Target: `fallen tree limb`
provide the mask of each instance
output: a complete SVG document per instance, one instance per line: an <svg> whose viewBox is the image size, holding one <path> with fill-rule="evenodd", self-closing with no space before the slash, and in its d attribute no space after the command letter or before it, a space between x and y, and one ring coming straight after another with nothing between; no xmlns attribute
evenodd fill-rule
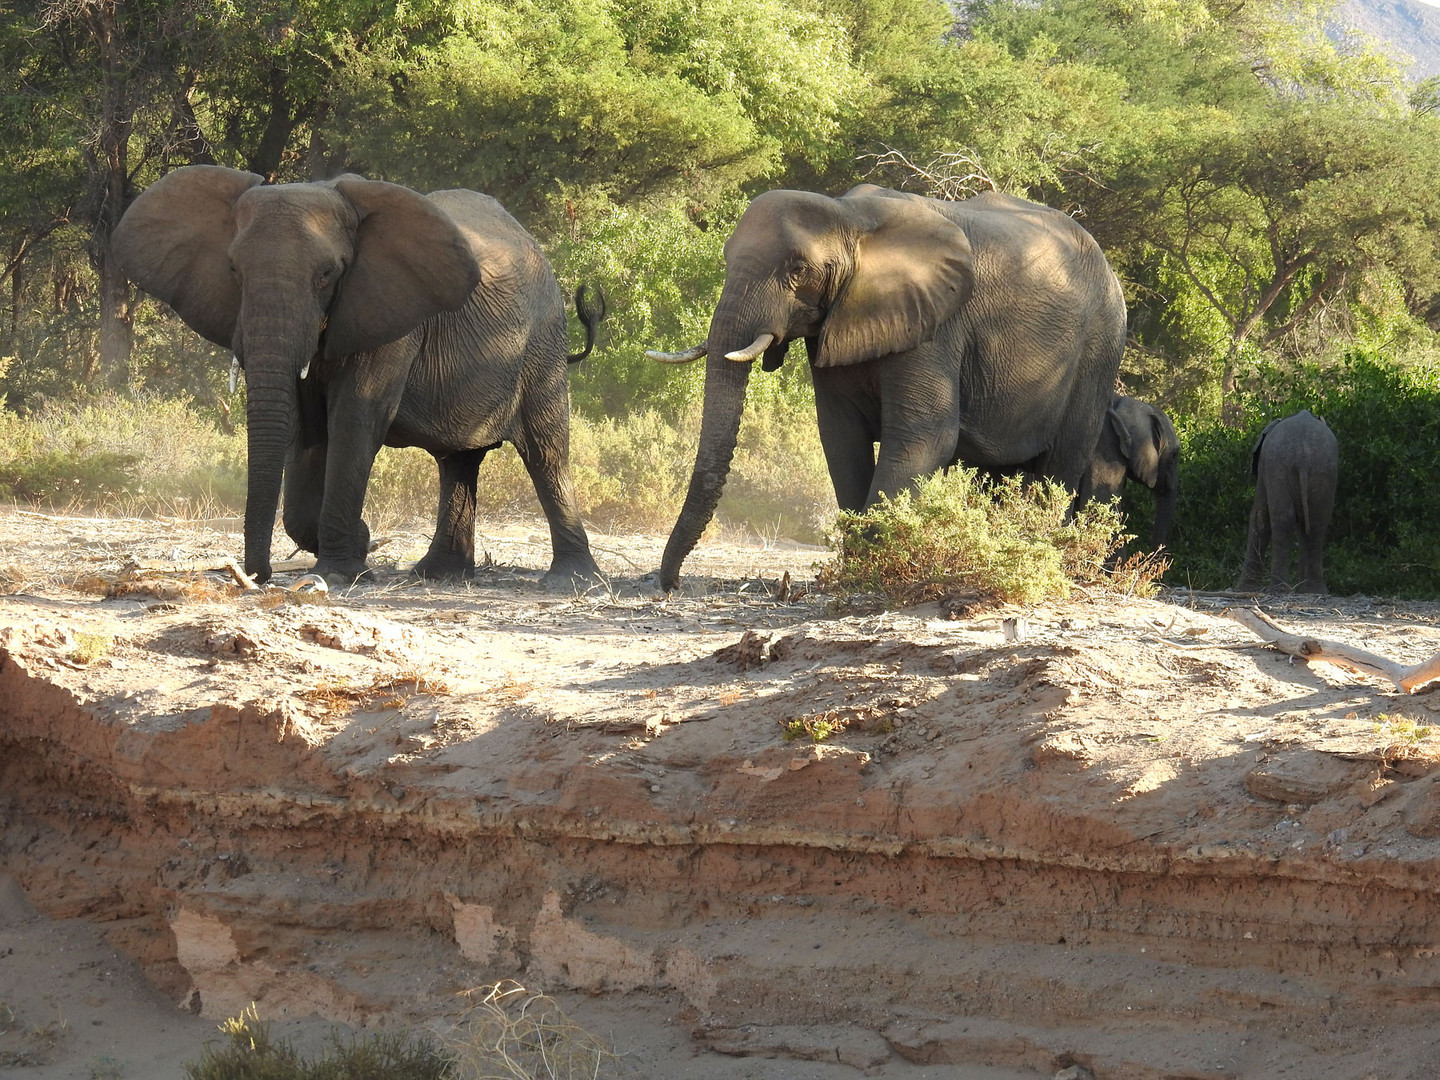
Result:
<svg viewBox="0 0 1440 1080"><path fill-rule="evenodd" d="M1281 651L1309 662L1321 661L1353 671L1387 679L1403 692L1412 693L1420 686L1440 678L1440 652L1419 664L1409 667L1343 643L1296 635L1284 629L1257 608L1244 609L1228 608L1221 612L1249 629L1264 641Z"/></svg>

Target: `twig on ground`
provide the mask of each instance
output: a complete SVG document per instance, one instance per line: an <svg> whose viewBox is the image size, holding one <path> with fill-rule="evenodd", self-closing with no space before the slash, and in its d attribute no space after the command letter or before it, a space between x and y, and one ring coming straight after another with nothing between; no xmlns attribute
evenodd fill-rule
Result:
<svg viewBox="0 0 1440 1080"><path fill-rule="evenodd" d="M241 587L248 591L259 591L259 585L248 575L243 571L234 557L228 557L223 561L223 566L231 575Z"/></svg>
<svg viewBox="0 0 1440 1080"><path fill-rule="evenodd" d="M1404 693L1413 693L1418 687L1440 678L1440 652L1420 664L1406 666L1343 643L1300 636L1290 633L1257 608L1244 609L1228 608L1220 612L1249 629L1264 641L1283 652L1310 662L1321 661L1353 671L1387 679Z"/></svg>

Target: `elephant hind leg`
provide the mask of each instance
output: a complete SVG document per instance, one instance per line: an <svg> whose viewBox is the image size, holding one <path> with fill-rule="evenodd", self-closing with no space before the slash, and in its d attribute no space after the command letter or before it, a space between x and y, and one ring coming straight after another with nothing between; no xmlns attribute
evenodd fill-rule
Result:
<svg viewBox="0 0 1440 1080"><path fill-rule="evenodd" d="M413 572L418 576L429 579L454 579L472 576L474 569L474 535L478 468L490 447L462 451L437 458L440 475L440 492L435 532L428 553L414 565Z"/></svg>
<svg viewBox="0 0 1440 1080"><path fill-rule="evenodd" d="M544 578L545 585L568 588L576 581L595 582L600 579L599 569L594 561L580 514L569 461L569 431L568 406L561 405L558 417L552 412L541 415L527 412L524 417L524 438L514 443L527 470L550 528L552 547L552 563ZM564 401L562 386L558 400Z"/></svg>
<svg viewBox="0 0 1440 1080"><path fill-rule="evenodd" d="M1235 587L1237 591L1250 592L1259 590L1263 582L1263 561L1271 541L1271 526L1269 508L1264 494L1261 490L1256 496L1251 511L1245 556L1241 575Z"/></svg>

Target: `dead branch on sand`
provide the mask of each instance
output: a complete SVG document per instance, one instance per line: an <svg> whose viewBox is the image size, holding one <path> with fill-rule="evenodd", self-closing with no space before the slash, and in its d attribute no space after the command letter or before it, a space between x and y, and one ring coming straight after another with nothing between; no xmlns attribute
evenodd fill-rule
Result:
<svg viewBox="0 0 1440 1080"><path fill-rule="evenodd" d="M1419 664L1409 667L1343 643L1301 636L1290 633L1257 608L1244 609L1228 608L1221 612L1249 629L1264 641L1281 651L1309 662L1321 661L1353 671L1386 678L1404 693L1413 693L1415 689L1440 677L1440 652Z"/></svg>

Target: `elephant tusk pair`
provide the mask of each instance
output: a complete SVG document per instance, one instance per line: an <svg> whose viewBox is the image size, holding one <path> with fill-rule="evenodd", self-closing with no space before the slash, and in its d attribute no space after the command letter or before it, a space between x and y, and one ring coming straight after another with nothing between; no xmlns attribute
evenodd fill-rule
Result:
<svg viewBox="0 0 1440 1080"><path fill-rule="evenodd" d="M665 352L653 350L647 350L645 354L648 358L662 363L679 364L692 362L706 355L708 350L708 343L704 342L682 352Z"/></svg>
<svg viewBox="0 0 1440 1080"><path fill-rule="evenodd" d="M645 354L650 359L665 363L675 364L690 363L708 354L708 341L684 351L671 353L653 350L647 350ZM774 335L765 332L744 349L725 354L727 359L743 362L753 360L764 352L775 340Z"/></svg>

